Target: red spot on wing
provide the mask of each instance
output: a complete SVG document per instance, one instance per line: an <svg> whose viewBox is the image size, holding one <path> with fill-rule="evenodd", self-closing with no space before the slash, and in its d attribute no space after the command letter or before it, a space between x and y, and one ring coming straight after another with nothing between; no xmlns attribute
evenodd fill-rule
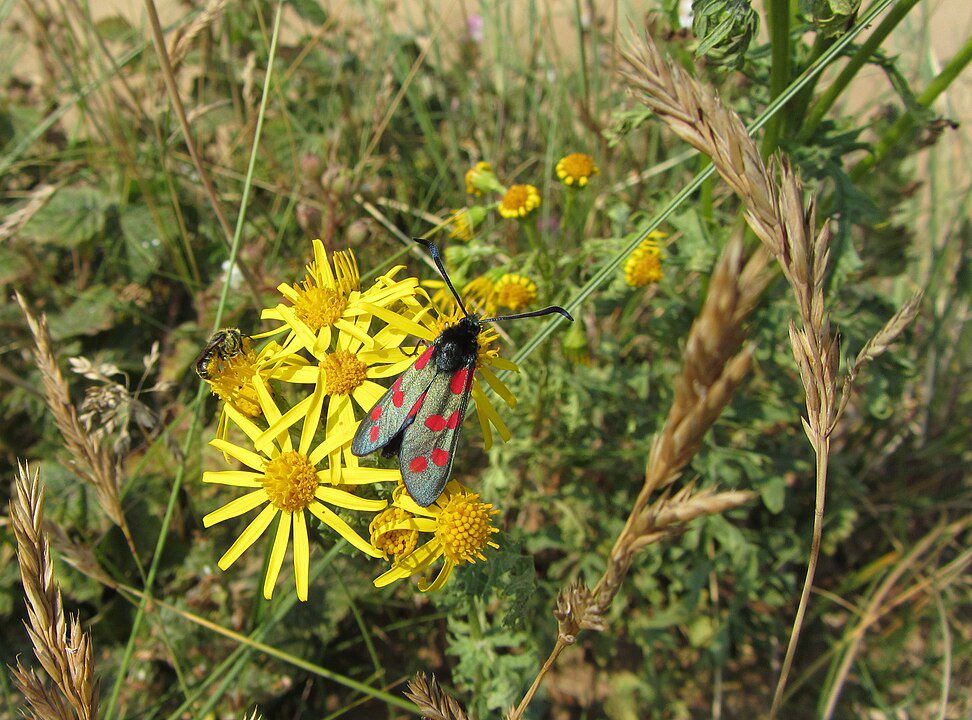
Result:
<svg viewBox="0 0 972 720"><path fill-rule="evenodd" d="M400 375L395 381L392 386L393 391L399 391L401 387L402 382L402 378Z"/></svg>
<svg viewBox="0 0 972 720"><path fill-rule="evenodd" d="M429 361L431 357L433 348L431 346L427 348L414 364L414 367L419 370L421 370L426 366Z"/></svg>
<svg viewBox="0 0 972 720"><path fill-rule="evenodd" d="M425 457L420 456L413 459L410 463L410 468L413 473L420 473L425 471L428 465L427 460Z"/></svg>
<svg viewBox="0 0 972 720"><path fill-rule="evenodd" d="M449 418L447 422L447 427L450 429L454 429L458 426L460 419L459 414L460 416L459 410L455 410Z"/></svg>
<svg viewBox="0 0 972 720"><path fill-rule="evenodd" d="M422 406L427 393L422 393L418 398L411 409L408 414L409 417L416 415L418 411Z"/></svg>
<svg viewBox="0 0 972 720"><path fill-rule="evenodd" d="M450 384L450 388L453 394L462 394L465 390L467 386L467 379L470 375L470 372L468 368L462 368L455 373L452 378Z"/></svg>
<svg viewBox="0 0 972 720"><path fill-rule="evenodd" d="M370 414L373 421L377 422L381 416L383 411L383 407L376 405L372 410Z"/></svg>
<svg viewBox="0 0 972 720"><path fill-rule="evenodd" d="M393 404L396 408L400 408L402 406L404 399L404 393L398 389L394 389L392 395L392 400Z"/></svg>
<svg viewBox="0 0 972 720"><path fill-rule="evenodd" d="M431 430L435 432L439 432L446 428L446 420L442 415L434 414L428 417L425 421L425 425Z"/></svg>
<svg viewBox="0 0 972 720"><path fill-rule="evenodd" d="M371 428L369 433L369 437L371 442L377 442L379 434L379 427L377 424L373 424Z"/></svg>
<svg viewBox="0 0 972 720"><path fill-rule="evenodd" d="M439 467L443 467L448 464L450 452L440 449L434 449L431 455L432 462Z"/></svg>

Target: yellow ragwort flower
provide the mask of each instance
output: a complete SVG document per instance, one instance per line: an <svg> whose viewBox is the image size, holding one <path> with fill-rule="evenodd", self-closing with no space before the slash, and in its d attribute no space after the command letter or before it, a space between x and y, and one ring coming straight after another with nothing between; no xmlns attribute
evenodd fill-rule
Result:
<svg viewBox="0 0 972 720"><path fill-rule="evenodd" d="M457 566L487 559L483 552L488 547L499 548L491 536L500 531L491 524L492 516L499 513L491 505L480 501L479 496L455 481L450 481L436 502L424 509L414 502L402 486L397 487L394 493L393 507L380 516L381 521L372 524L371 540L374 545L383 549L389 548L395 557L392 568L374 580L375 587L380 587L422 573L441 558L445 561L432 583L422 579L417 583L421 592L438 590L443 586ZM428 533L434 536L421 546L416 547L418 533ZM400 513L390 514L396 508Z"/></svg>
<svg viewBox="0 0 972 720"><path fill-rule="evenodd" d="M328 397L324 426L326 437L345 437L345 442L334 445L328 455L330 471L329 481L336 484L343 482L343 473L359 467L359 460L350 450L351 440L362 416L373 407L387 389L373 380L400 375L414 362L417 349L413 346L401 347L407 335L393 326L386 325L372 335L372 315L364 314L355 319L356 332L352 334L341 330L336 337L335 349L316 362L308 362L296 357L273 376L285 382L315 384L319 376L323 377L324 386L323 391ZM284 432L300 418L299 414L287 414L274 421L254 442L258 450L268 446L280 432ZM363 333L373 340L371 347L365 346L359 338Z"/></svg>
<svg viewBox="0 0 972 720"><path fill-rule="evenodd" d="M478 197L488 192L503 192L505 189L499 181L490 164L486 162L478 162L466 172L464 177L467 194L473 195Z"/></svg>
<svg viewBox="0 0 972 720"><path fill-rule="evenodd" d="M305 510L311 513L361 551L373 557L382 557L381 553L359 535L327 505L353 510L375 512L384 509L386 501L362 498L355 494L329 485L329 470L317 468L327 456L351 438L340 434L329 435L319 444L312 446L324 404L325 380L323 371L319 371L313 394L283 414L295 415L303 420L299 442L295 447L287 429L280 431L261 451L255 443L264 431L248 418L227 404L226 411L230 418L254 444L254 451L219 438L209 444L246 466L247 470L232 470L203 473L203 482L249 489L247 493L202 518L206 527L237 517L258 507L265 506L218 561L219 568L226 571L266 530L275 519L279 517L263 587L264 598L270 599L292 534L296 592L301 601L308 598L309 566L309 546ZM368 468L344 469L341 482L347 486L393 481L400 477L400 472ZM261 377L256 375L253 382L262 414L272 423L283 417Z"/></svg>
<svg viewBox="0 0 972 720"><path fill-rule="evenodd" d="M499 204L498 211L504 218L513 219L524 218L541 205L541 198L536 187L528 184L512 185L506 192Z"/></svg>
<svg viewBox="0 0 972 720"><path fill-rule="evenodd" d="M583 153L571 153L560 159L555 166L555 170L558 177L565 185L582 188L587 185L591 177L599 173L599 170L591 156Z"/></svg>
<svg viewBox="0 0 972 720"><path fill-rule="evenodd" d="M390 307L403 298L413 296L418 282L413 277L397 282L393 278L404 266L392 269L369 289L364 292L360 291L360 276L355 258L351 250L335 252L333 256L333 270L322 242L317 238L313 242L314 260L306 266L306 278L299 284L281 283L277 289L289 303L263 310L262 319L282 320L283 324L271 333L289 331L287 338L282 344L282 356L292 354L304 349L321 359L331 347L332 327L356 335L362 342L370 347L373 339L357 330L355 319L366 313L365 304Z"/></svg>
<svg viewBox="0 0 972 720"><path fill-rule="evenodd" d="M506 273L495 283L493 291L496 304L502 308L517 312L527 307L537 299L537 287L531 279L519 274Z"/></svg>
<svg viewBox="0 0 972 720"><path fill-rule="evenodd" d="M644 240L638 246L627 259L624 267L625 279L628 285L632 287L641 287L661 281L665 277L661 262L661 249L657 240L667 237L666 234L654 231Z"/></svg>

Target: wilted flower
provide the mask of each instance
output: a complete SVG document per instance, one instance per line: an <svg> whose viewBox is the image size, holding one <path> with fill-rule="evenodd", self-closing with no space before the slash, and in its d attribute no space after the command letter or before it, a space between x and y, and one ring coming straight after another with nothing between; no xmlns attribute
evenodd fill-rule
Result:
<svg viewBox="0 0 972 720"><path fill-rule="evenodd" d="M479 206L471 206L471 207L455 210L449 220L449 226L450 228L449 237L466 242L472 239L476 227L483 222L487 214L486 208Z"/></svg>
<svg viewBox="0 0 972 720"><path fill-rule="evenodd" d="M503 192L505 189L502 185L493 171L492 167L489 163L480 161L465 173L465 178L466 192L471 195L480 196L488 192Z"/></svg>

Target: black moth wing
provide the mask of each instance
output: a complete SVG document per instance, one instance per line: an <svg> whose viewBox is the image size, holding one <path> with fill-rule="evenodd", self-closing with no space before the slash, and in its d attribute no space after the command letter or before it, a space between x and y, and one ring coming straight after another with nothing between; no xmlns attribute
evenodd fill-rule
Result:
<svg viewBox="0 0 972 720"><path fill-rule="evenodd" d="M435 357L438 348L433 343L419 357L393 384L369 411L359 424L351 445L351 452L357 456L365 456L385 447L398 435L409 420L413 410L433 381L437 372Z"/></svg>
<svg viewBox="0 0 972 720"><path fill-rule="evenodd" d="M412 498L419 506L426 507L435 502L441 494L450 476L456 450L471 392L475 368L475 356L462 368L452 373L439 372L433 379L427 390L413 422L405 428L399 455L400 468L403 480Z"/></svg>

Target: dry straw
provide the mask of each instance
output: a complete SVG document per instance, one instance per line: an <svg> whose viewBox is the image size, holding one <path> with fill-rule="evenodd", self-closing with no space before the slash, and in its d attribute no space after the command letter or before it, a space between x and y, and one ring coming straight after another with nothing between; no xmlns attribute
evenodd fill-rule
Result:
<svg viewBox="0 0 972 720"><path fill-rule="evenodd" d="M134 558L138 559L135 545L123 513L120 494L121 472L117 459L98 439L86 431L71 400L68 386L59 368L52 347L52 343L45 316L37 317L31 312L24 299L19 293L15 293L15 298L22 310L35 343L34 358L42 376L46 400L71 456L70 465L81 478L95 489L99 503L106 514L123 532Z"/></svg>
<svg viewBox="0 0 972 720"><path fill-rule="evenodd" d="M27 717L39 720L92 720L97 717L97 690L94 678L90 637L82 631L77 618L65 619L60 590L54 578L54 572L48 541L42 528L44 496L37 471L31 473L26 465L18 465L14 494L10 504L10 516L17 543L18 556L29 619L25 624L38 660L53 683L53 688L34 670L25 668L19 661L12 670L18 686L29 704L23 711Z"/></svg>

